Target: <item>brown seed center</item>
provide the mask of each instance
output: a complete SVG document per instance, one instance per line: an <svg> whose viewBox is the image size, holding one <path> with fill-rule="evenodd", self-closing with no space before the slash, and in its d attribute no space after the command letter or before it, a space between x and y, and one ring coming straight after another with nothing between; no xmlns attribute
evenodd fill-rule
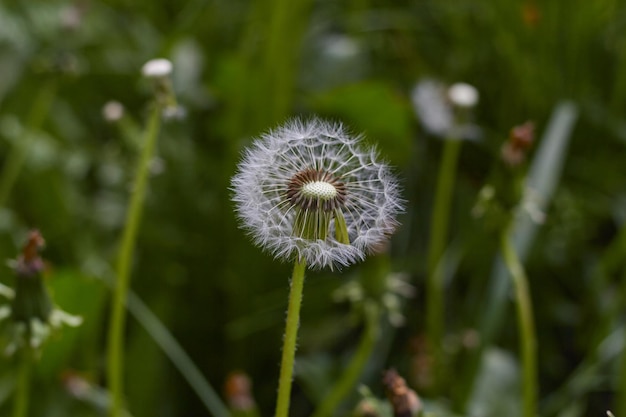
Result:
<svg viewBox="0 0 626 417"><path fill-rule="evenodd" d="M299 207L304 210L321 210L327 212L331 212L340 207L346 202L346 188L344 183L340 181L331 174L327 172L313 169L307 169L298 172L289 180L287 192L287 197L292 204Z"/></svg>

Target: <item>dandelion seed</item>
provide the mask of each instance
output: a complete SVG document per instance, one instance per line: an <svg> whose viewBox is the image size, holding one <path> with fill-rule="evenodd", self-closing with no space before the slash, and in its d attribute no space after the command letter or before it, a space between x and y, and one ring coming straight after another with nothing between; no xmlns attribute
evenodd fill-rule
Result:
<svg viewBox="0 0 626 417"><path fill-rule="evenodd" d="M232 183L237 211L245 229L249 231L257 245L272 253L276 258L287 260L303 259L310 268L346 266L361 260L377 246L386 241L397 226L395 216L404 209L397 183L388 166L380 161L376 152L361 145L360 138L348 135L341 125L314 119L306 122L295 120L262 136L246 152Z"/></svg>

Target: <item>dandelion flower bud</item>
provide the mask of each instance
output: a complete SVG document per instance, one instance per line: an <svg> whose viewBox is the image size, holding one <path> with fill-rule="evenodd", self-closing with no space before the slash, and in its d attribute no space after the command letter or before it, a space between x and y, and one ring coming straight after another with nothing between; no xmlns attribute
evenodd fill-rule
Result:
<svg viewBox="0 0 626 417"><path fill-rule="evenodd" d="M235 371L228 374L225 386L225 395L230 408L234 411L238 411L243 413L248 412L253 413L256 409L256 404L252 394L252 381L248 375L240 371Z"/></svg>
<svg viewBox="0 0 626 417"><path fill-rule="evenodd" d="M310 268L346 266L361 260L376 247L387 240L397 225L395 217L403 208L397 183L388 166L380 161L375 150L365 148L360 142L360 138L348 135L341 125L315 119L305 122L295 120L262 136L247 150L232 183L237 211L245 229L249 231L257 245L272 253L277 258L286 260L303 259Z"/></svg>
<svg viewBox="0 0 626 417"><path fill-rule="evenodd" d="M392 369L384 371L382 382L385 387L387 397L392 406L393 412L395 417L404 416L415 416L422 408L421 402L416 392L408 387L404 378L399 375L396 370Z"/></svg>
<svg viewBox="0 0 626 417"><path fill-rule="evenodd" d="M171 74L173 67L171 61L163 58L159 58L157 59L153 59L145 63L142 68L142 73L144 77L149 78L163 78L167 77Z"/></svg>
<svg viewBox="0 0 626 417"><path fill-rule="evenodd" d="M14 291L3 291L2 295L9 299L0 308L0 339L3 343L4 353L8 355L13 354L16 350L27 346L33 349L38 349L54 330L66 325L74 327L80 325L82 321L81 317L73 316L59 309L53 302L43 279L45 264L38 251L44 247L44 241L40 233L35 230L30 232L28 240L19 257L11 263L16 274L15 287Z"/></svg>
<svg viewBox="0 0 626 417"><path fill-rule="evenodd" d="M533 122L528 121L523 124L512 128L510 132L509 139L502 147L501 154L503 160L509 167L518 167L525 161L528 153L534 142L534 131L535 127Z"/></svg>
<svg viewBox="0 0 626 417"><path fill-rule="evenodd" d="M448 98L455 106L463 108L470 108L475 106L478 102L479 98L479 94L476 88L466 83L456 83L449 87L448 92Z"/></svg>

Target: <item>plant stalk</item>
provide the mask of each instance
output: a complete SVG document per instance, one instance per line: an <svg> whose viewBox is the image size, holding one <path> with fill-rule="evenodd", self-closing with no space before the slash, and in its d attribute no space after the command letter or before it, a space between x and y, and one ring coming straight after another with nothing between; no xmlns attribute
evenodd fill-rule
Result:
<svg viewBox="0 0 626 417"><path fill-rule="evenodd" d="M515 292L520 342L520 347L522 355L522 373L523 417L535 417L537 410L537 393L538 389L537 376L536 345L536 340L533 317L532 304L526 273L510 240L509 233L509 227L502 232L501 241L501 250L506 265L511 275Z"/></svg>
<svg viewBox="0 0 626 417"><path fill-rule="evenodd" d="M123 408L123 387L124 365L123 361L124 349L124 332L126 317L125 307L129 285L130 273L137 233L139 228L146 192L151 161L155 151L160 124L162 107L155 103L143 138L143 147L138 164L135 177L120 248L116 265L116 280L111 311L108 344L108 357L107 376L112 399L109 416L114 417L122 417Z"/></svg>
<svg viewBox="0 0 626 417"><path fill-rule="evenodd" d="M31 356L29 352L29 347L25 347L21 354L18 373L12 416L15 417L26 417L28 414L28 406L30 399L31 365Z"/></svg>
<svg viewBox="0 0 626 417"><path fill-rule="evenodd" d="M305 272L306 265L304 259L297 259L294 266L291 282L287 315L281 362L277 402L275 417L288 417L293 374L297 336Z"/></svg>
<svg viewBox="0 0 626 417"><path fill-rule="evenodd" d="M443 256L447 240L453 190L456 176L457 166L462 140L449 139L445 141L442 159L438 175L437 186L434 205L431 218L431 228L428 249L427 269L428 267L426 319L428 340L435 363L435 387L440 381L442 358L441 343L444 331L444 297L443 268L440 264Z"/></svg>

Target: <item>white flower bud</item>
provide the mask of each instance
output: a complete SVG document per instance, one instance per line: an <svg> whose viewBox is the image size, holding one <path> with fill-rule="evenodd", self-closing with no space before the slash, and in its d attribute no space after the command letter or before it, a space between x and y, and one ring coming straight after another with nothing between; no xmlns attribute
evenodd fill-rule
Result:
<svg viewBox="0 0 626 417"><path fill-rule="evenodd" d="M149 78L163 78L168 76L171 74L173 67L171 61L163 58L157 58L149 61L144 64L142 68L142 73L144 77Z"/></svg>
<svg viewBox="0 0 626 417"><path fill-rule="evenodd" d="M479 98L479 94L476 88L466 83L456 83L449 87L448 92L448 97L451 102L456 106L466 108L470 108L475 106L478 102Z"/></svg>

